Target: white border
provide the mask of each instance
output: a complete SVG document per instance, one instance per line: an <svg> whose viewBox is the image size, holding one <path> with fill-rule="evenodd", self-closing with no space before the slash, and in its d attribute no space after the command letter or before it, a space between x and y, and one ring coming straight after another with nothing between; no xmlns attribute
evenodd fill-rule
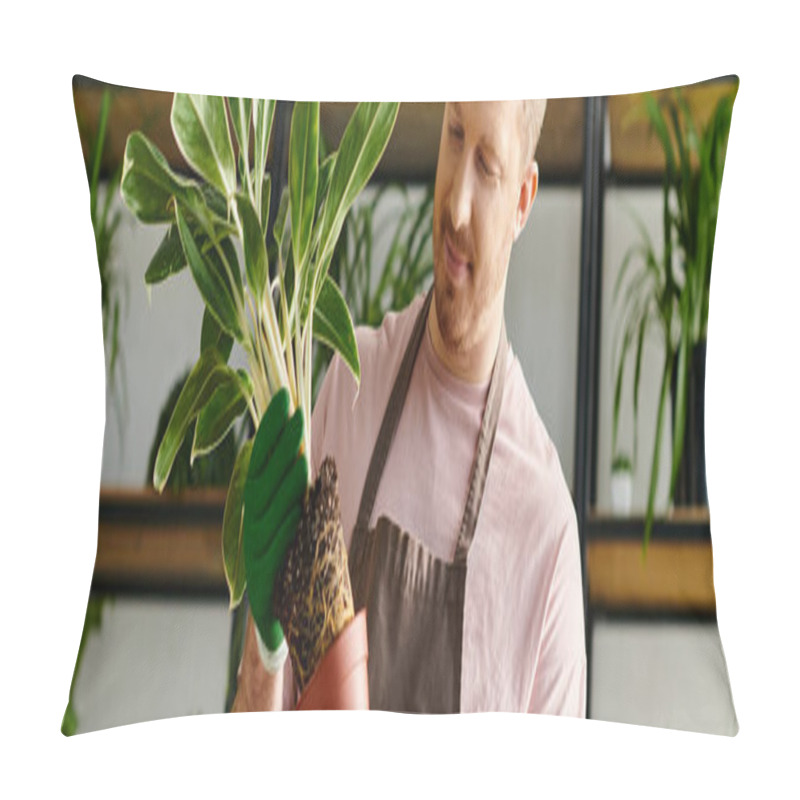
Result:
<svg viewBox="0 0 800 800"><path fill-rule="evenodd" d="M74 785L90 796L198 791L202 796L285 788L349 795L414 789L498 796L517 790L655 795L723 796L734 790L771 797L778 787L796 785L798 684L795 640L798 566L796 397L790 375L798 340L796 214L793 190L797 123L793 24L771 0L741 12L683 0L645 12L641 3L595 3L584 10L559 4L449 3L444 9L416 0L385 9L378 3L259 3L239 11L231 4L131 3L116 12L108 2L16 6L4 20L3 202L6 243L3 261L3 421L12 441L4 461L4 579L2 590L6 738L3 779L36 795ZM74 73L145 88L319 99L417 99L582 95L646 90L735 72L742 79L734 113L714 262L708 380L708 469L719 620L741 732L733 739L594 722L495 715L446 719L364 715L300 715L193 718L154 722L64 740L59 732L93 568L103 428L103 368L99 305L86 188L69 83ZM317 20L300 54L290 51L294 35L311 20Z"/></svg>

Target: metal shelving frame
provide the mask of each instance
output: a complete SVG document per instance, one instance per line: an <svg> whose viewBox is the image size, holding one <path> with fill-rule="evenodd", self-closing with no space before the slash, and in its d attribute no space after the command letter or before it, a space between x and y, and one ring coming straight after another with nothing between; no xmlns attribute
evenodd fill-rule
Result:
<svg viewBox="0 0 800 800"><path fill-rule="evenodd" d="M647 176L631 179L617 177L604 163L606 137L607 97L585 98L584 133L584 159L582 177L582 205L576 421L574 497L580 540L583 580L587 664L587 717L591 710L592 641L595 621L599 618L618 621L643 620L650 622L691 621L716 622L715 612L670 609L610 608L591 602L587 561L589 543L595 541L629 541L643 539L643 519L599 516L592 513L596 506L600 345L603 267L602 262L604 195L607 185L643 186L660 184L660 176ZM656 519L650 540L661 542L710 542L710 522L706 518Z"/></svg>

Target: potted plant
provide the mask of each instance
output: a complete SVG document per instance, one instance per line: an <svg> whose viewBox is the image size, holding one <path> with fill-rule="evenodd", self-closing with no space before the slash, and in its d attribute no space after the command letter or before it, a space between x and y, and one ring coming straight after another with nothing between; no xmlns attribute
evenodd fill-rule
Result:
<svg viewBox="0 0 800 800"><path fill-rule="evenodd" d="M612 462L611 483L611 505L613 513L620 516L628 516L631 510L632 500L632 485L633 467L630 457L625 454L618 454Z"/></svg>
<svg viewBox="0 0 800 800"><path fill-rule="evenodd" d="M635 352L633 388L634 433L636 437L643 343L650 330L655 327L663 342L664 354L644 531L645 549L651 535L667 399L672 390L672 453L668 500L675 501L679 475L698 472L697 461L702 468L701 486L705 485L702 413L711 264L724 162L737 82L732 91L719 99L707 124L699 130L685 97L679 90L657 101L653 95L645 95L645 110L666 157L663 184L663 250L657 253L644 226L637 220L642 238L626 252L614 290L614 300L622 306L619 331L621 344L616 363L613 418L614 442L618 425L623 377L629 354ZM695 467L683 464L686 451L695 455ZM704 489L691 495L695 502L705 502ZM640 268L625 282L631 263ZM700 398L692 408L688 408L687 397ZM678 496L677 501L685 501L686 495Z"/></svg>
<svg viewBox="0 0 800 800"><path fill-rule="evenodd" d="M391 135L399 106L395 103L365 103L357 105L336 152L319 159L319 103L296 103L292 114L288 156L288 184L282 193L272 230L267 232L271 187L266 165L276 102L270 101L175 94L170 122L179 150L197 176L187 177L176 174L153 143L138 131L128 136L121 185L122 199L141 222L169 226L144 276L149 284L158 283L188 266L205 304L200 356L187 378L158 449L152 480L158 491L164 487L186 430L195 422L191 458L213 451L241 415L249 415L256 429L271 399L283 386L288 390L291 410L302 408L307 422L304 433L304 452L311 453L312 344L315 337L339 353L358 381L360 368L352 321L340 289L328 274L334 249L350 207L371 176ZM222 550L232 609L240 603L245 587L242 539L243 493L253 442L251 437L240 445L233 468L223 515ZM297 536L327 537L328 549L341 560L335 573L350 590L339 515L319 529L302 522ZM248 368L235 370L227 364L233 341L244 350ZM335 491L335 469L333 485L309 487L309 491ZM274 240L273 259L268 258L267 238ZM286 634L294 664L296 647ZM235 242L240 243L244 266L242 270Z"/></svg>

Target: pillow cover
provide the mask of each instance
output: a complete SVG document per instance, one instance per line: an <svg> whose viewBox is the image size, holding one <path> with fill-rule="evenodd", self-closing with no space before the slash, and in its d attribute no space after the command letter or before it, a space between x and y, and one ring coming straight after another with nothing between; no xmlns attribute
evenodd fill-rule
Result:
<svg viewBox="0 0 800 800"><path fill-rule="evenodd" d="M674 93L607 98L611 159L592 210L581 205L590 170L584 160L584 131L603 141L583 99L550 100L537 156L541 182L531 221L513 251L506 305L508 335L572 488L585 563L584 578L589 717L733 734L737 726L716 626L702 442L704 351L714 219L736 80L724 80ZM189 209L198 202L218 231L231 212L224 190L235 191L237 176L270 173L270 182L253 181L249 206L262 230L279 231L266 241L270 266L309 246L291 226L295 211L280 190L291 169L292 115L288 104L228 102L213 97L177 108L170 94L113 87L75 77L74 97L87 167L101 281L108 389L97 563L64 732L91 730L145 719L224 710L232 704L244 632L243 580L236 511L226 512L241 450L252 435L244 398L234 394L222 416L185 411L208 342L224 352L232 377L250 366L241 346L231 347L237 320L203 283L185 250L189 221L160 196L180 195ZM342 265L337 281L356 321L378 325L387 311L403 308L431 283L432 192L443 109L441 104L403 104L370 185L341 224L348 238L331 261ZM178 145L174 119L182 114L207 119L222 109L232 161L205 158L228 149L211 135L205 149L187 134ZM318 132L327 149L340 147L353 105L322 104ZM582 244L596 253L581 272L581 213L599 214L602 235ZM676 708L656 671L679 652L684 671L670 674L686 701ZM227 284L258 284L247 237L228 257L246 267ZM393 254L391 235L382 250L368 251L382 216L397 240L410 241L405 258ZM389 298L370 284L377 263L395 292ZM391 179L416 185L384 208ZM554 330L564 329L564 355L555 356L547 340ZM326 339L348 363L348 345L332 331ZM638 681L640 658L651 659L650 681ZM650 335L665 330L667 348L649 347ZM319 187L332 179L320 155ZM124 204L118 186L124 170L130 183ZM630 502L616 498L627 474ZM318 350L314 372L321 375L326 352ZM600 320L598 329L581 333L590 316ZM548 262L547 275L522 265ZM576 363L596 365L581 378ZM582 494L577 487L593 483L595 494ZM696 714L698 694L705 698L703 715ZM557 293L543 297L541 281ZM669 496L677 510L666 515ZM638 558L644 540L648 557Z"/></svg>

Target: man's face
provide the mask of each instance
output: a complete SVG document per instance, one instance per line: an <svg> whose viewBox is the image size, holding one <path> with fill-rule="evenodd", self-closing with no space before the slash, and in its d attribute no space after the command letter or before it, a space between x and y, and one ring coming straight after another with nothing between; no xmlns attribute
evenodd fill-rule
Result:
<svg viewBox="0 0 800 800"><path fill-rule="evenodd" d="M433 229L434 280L437 322L444 344L453 353L468 353L489 332L491 323L502 310L505 282L510 253L515 236L522 177L521 108L517 102L490 102L486 103L448 103L445 108L435 183Z"/></svg>

